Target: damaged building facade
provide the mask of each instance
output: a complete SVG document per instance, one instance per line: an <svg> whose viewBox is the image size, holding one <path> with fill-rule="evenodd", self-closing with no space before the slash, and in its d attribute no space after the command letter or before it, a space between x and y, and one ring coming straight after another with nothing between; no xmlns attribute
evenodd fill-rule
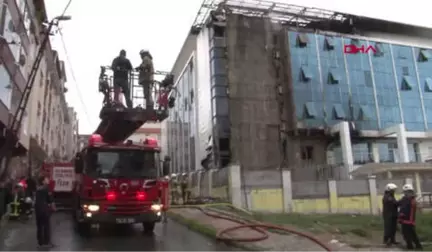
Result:
<svg viewBox="0 0 432 252"><path fill-rule="evenodd" d="M172 159L174 171L191 171L201 169L210 149L213 168L223 168L229 163L240 164L242 170L290 169L293 180L347 179L352 175L381 174L388 178L402 176L404 169L421 170L426 178L430 169L426 162L432 159L432 107L432 31L425 28L322 10L281 4L270 6L254 6L236 5L235 1L228 1L197 22L188 36L173 68L177 81L178 93L177 102L163 128L167 138L167 150Z"/></svg>

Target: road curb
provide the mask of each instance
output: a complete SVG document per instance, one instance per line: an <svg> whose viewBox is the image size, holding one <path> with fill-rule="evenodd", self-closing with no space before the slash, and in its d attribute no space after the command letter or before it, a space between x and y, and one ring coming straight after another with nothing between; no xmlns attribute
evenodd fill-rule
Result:
<svg viewBox="0 0 432 252"><path fill-rule="evenodd" d="M169 218L185 226L194 231L202 234L206 236L211 238L216 239L216 235L217 231L216 229L207 225L201 223L195 220L186 218L180 214L174 213L172 211L168 211L167 214ZM262 248L259 248L253 245L248 246L242 243L224 241L224 243L228 244L228 245L249 251L262 251Z"/></svg>

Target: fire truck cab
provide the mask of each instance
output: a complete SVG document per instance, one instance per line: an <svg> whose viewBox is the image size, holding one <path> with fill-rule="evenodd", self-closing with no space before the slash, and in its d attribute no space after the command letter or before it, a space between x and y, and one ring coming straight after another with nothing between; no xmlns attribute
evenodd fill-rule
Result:
<svg viewBox="0 0 432 252"><path fill-rule="evenodd" d="M161 174L159 154L160 150L156 139L147 138L140 143L133 143L129 141L114 144L104 142L101 135L95 134L89 138L87 146L76 155L74 164L76 176L73 199L73 217L77 230L81 233L88 233L95 224L116 224L120 225L127 224L142 223L145 232L153 232L156 223L161 220L161 213L163 206L161 198L163 194L162 189L163 180Z"/></svg>

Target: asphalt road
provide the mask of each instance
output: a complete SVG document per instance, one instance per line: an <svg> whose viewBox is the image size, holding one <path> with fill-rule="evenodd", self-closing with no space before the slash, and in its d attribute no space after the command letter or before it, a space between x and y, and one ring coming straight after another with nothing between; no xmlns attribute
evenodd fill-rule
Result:
<svg viewBox="0 0 432 252"><path fill-rule="evenodd" d="M73 225L69 216L64 213L56 213L52 218L52 230L53 238L52 240L55 245L50 251L134 251L241 251L236 249L215 241L188 229L184 226L173 221L164 224L160 223L156 226L155 231L153 236L143 235L141 225L128 226L120 228L111 228L102 230L98 233L94 234L91 238L83 238L74 232ZM36 228L33 219L26 222L19 222L9 221L5 228L1 233L0 240L0 251L31 251L37 250L36 233Z"/></svg>

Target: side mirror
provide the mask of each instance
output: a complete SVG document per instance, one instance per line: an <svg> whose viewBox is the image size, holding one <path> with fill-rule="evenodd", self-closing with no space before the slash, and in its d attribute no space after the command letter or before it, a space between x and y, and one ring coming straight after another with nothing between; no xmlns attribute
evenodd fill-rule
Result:
<svg viewBox="0 0 432 252"><path fill-rule="evenodd" d="M81 174L83 170L83 161L81 156L77 155L75 158L74 163L75 173L77 174Z"/></svg>

